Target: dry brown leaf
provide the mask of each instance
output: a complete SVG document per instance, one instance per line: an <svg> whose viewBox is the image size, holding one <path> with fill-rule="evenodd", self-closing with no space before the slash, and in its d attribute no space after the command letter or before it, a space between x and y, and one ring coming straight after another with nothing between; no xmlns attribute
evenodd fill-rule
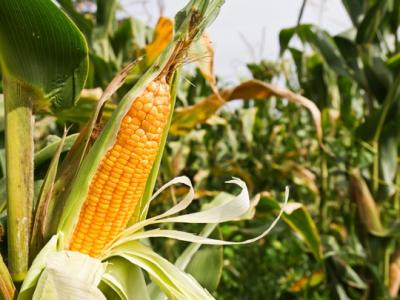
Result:
<svg viewBox="0 0 400 300"><path fill-rule="evenodd" d="M182 134L193 128L198 124L203 123L223 105L228 101L239 99L248 100L252 99L257 100L263 100L273 96L284 99L286 99L291 102L299 104L307 108L311 113L316 130L318 141L322 146L322 138L323 134L321 124L321 113L315 103L308 99L285 88L274 86L274 85L257 80L250 80L240 84L234 88L222 90L219 93L221 98L214 94L199 102L192 106L180 108L176 109L171 127L171 132L174 134Z"/></svg>
<svg viewBox="0 0 400 300"><path fill-rule="evenodd" d="M154 30L153 41L149 44L146 47L147 59L147 63L150 64L156 59L165 48L172 39L173 35L174 24L172 20L168 18L161 16L158 21Z"/></svg>
<svg viewBox="0 0 400 300"><path fill-rule="evenodd" d="M214 50L210 36L205 32L204 32L198 41L193 44L190 50L189 57L195 61L201 73L206 80L210 86L214 94L218 95L219 92L216 85L216 80L214 72Z"/></svg>
<svg viewBox="0 0 400 300"><path fill-rule="evenodd" d="M400 251L397 251L394 255L394 256L391 263L390 262L389 277L389 292L391 297L396 298L398 294L400 286Z"/></svg>
<svg viewBox="0 0 400 300"><path fill-rule="evenodd" d="M186 134L189 130L193 128L198 124L206 122L208 118L212 116L225 102L221 102L221 100L214 94L209 97L195 104L195 105L182 108L177 108L174 113L172 123L169 131L173 134Z"/></svg>
<svg viewBox="0 0 400 300"><path fill-rule="evenodd" d="M103 90L99 87L91 89L82 89L80 97L83 98L87 98L94 99L97 101L102 96L103 92Z"/></svg>
<svg viewBox="0 0 400 300"><path fill-rule="evenodd" d="M296 281L291 285L290 290L290 291L295 292L299 292L309 287L317 286L319 284L324 280L325 276L323 272L319 271L311 274L311 276L305 276Z"/></svg>
<svg viewBox="0 0 400 300"><path fill-rule="evenodd" d="M316 179L316 175L304 166L296 162L291 160L287 160L280 164L275 166L278 170L285 174L291 174L293 177L293 181L298 185L305 186L317 196L315 197L319 197L319 189L317 185Z"/></svg>

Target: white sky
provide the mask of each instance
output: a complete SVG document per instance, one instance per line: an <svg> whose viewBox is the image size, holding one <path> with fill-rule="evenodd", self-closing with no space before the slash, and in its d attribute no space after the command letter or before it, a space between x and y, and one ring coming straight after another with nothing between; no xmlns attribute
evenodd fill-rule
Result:
<svg viewBox="0 0 400 300"><path fill-rule="evenodd" d="M278 58L279 48L278 34L282 28L294 26L296 23L302 0L226 0L220 14L217 19L208 30L213 40L215 52L215 72L226 80L232 79L236 82L238 77L247 75L245 63L264 58L272 60ZM351 23L342 4L341 0L308 0L301 23L311 23L318 24L333 34L338 33L350 27ZM165 9L164 14L169 17L173 17L176 12L187 3L187 0L122 0L125 9L131 14L154 25L160 13L159 2L163 3Z"/></svg>

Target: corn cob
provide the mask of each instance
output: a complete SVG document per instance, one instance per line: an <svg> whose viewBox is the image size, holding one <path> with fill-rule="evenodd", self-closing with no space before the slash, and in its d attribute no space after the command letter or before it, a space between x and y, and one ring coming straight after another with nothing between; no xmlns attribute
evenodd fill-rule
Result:
<svg viewBox="0 0 400 300"><path fill-rule="evenodd" d="M125 228L141 197L148 177L158 152L164 128L167 123L170 110L170 92L165 77L154 80L147 86L143 93L134 100L131 108L123 118L114 144L102 160L90 184L88 194L81 210L80 215L69 245L70 250L82 252L94 257L98 256L107 243L113 239Z"/></svg>

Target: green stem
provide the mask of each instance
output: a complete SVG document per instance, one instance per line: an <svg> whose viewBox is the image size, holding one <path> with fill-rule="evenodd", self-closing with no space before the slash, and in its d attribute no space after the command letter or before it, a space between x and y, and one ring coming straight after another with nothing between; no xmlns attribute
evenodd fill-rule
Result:
<svg viewBox="0 0 400 300"><path fill-rule="evenodd" d="M5 120L5 133L6 167L7 172L6 177L8 221L8 248L9 270L14 281L18 282L23 280L28 269L29 249L29 245L31 229L33 200L33 134L32 93L28 87L13 79L9 78L4 78Z"/></svg>
<svg viewBox="0 0 400 300"><path fill-rule="evenodd" d="M372 145L375 151L374 155L373 170L373 180L372 184L373 188L373 193L375 193L379 186L379 142L384 126L386 118L392 105L394 101L397 97L399 93L400 77L400 73L399 73L392 84L390 89L386 97L382 106L382 110L380 115L378 121L374 135L372 141Z"/></svg>
<svg viewBox="0 0 400 300"><path fill-rule="evenodd" d="M372 146L374 150L373 162L372 171L372 192L375 196L377 192L379 187L379 145L378 141L373 141L373 145Z"/></svg>
<svg viewBox="0 0 400 300"><path fill-rule="evenodd" d="M327 217L326 196L326 191L328 191L328 174L328 170L326 154L322 148L320 148L321 158L320 166L321 172L321 176L320 197L320 208L321 224L323 229L326 229L327 225Z"/></svg>
<svg viewBox="0 0 400 300"><path fill-rule="evenodd" d="M396 173L395 182L395 187L394 204L394 208L397 216L400 217L400 192L398 186L399 188L400 182L400 173L399 171ZM398 168L396 169L399 170Z"/></svg>
<svg viewBox="0 0 400 300"><path fill-rule="evenodd" d="M15 293L15 287L12 280L11 276L3 260L1 254L0 257L0 299L9 300L10 300L14 299Z"/></svg>

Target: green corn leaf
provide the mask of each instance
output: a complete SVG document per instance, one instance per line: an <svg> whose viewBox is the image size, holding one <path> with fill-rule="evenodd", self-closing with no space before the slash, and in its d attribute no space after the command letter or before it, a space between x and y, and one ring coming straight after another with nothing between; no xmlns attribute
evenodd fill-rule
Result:
<svg viewBox="0 0 400 300"><path fill-rule="evenodd" d="M56 114L57 119L64 121L76 123L84 123L88 121L91 117L97 105L97 99L89 99L81 98L77 104L73 107L69 109L64 110ZM102 112L102 118L105 120L109 119L112 113L115 108L115 104L111 102L107 102L104 106Z"/></svg>
<svg viewBox="0 0 400 300"><path fill-rule="evenodd" d="M304 24L295 27L284 29L280 32L279 38L280 42L280 50L282 55L287 48L292 38L296 35L300 38L303 43L308 43L316 50L322 55L327 64L339 74L344 76L348 75L348 71L344 60L333 38L326 32L310 24Z"/></svg>
<svg viewBox="0 0 400 300"><path fill-rule="evenodd" d="M69 16L79 28L85 35L89 41L91 37L91 33L93 29L93 22L77 11L72 0L56 0L57 2Z"/></svg>
<svg viewBox="0 0 400 300"><path fill-rule="evenodd" d="M191 275L204 287L209 291L212 292L216 290L218 286L222 274L223 264L223 252L221 246L217 247L213 246L204 246L195 253L188 266L186 270Z"/></svg>
<svg viewBox="0 0 400 300"><path fill-rule="evenodd" d="M359 44L371 43L376 36L380 25L384 18L389 7L390 0L380 0L375 2L373 6L369 8L364 17L358 28L356 40Z"/></svg>
<svg viewBox="0 0 400 300"><path fill-rule="evenodd" d="M367 86L365 75L362 69L363 67L361 60L359 58L359 49L356 43L349 39L344 36L334 36L335 45L336 44L339 50L347 65L351 70L350 75L363 87Z"/></svg>
<svg viewBox="0 0 400 300"><path fill-rule="evenodd" d="M291 205L286 205L285 212L282 217L282 220L286 222L295 232L299 233L307 244L317 260L322 260L322 246L319 234L316 226L312 218L304 206L295 203L291 203Z"/></svg>
<svg viewBox="0 0 400 300"><path fill-rule="evenodd" d="M380 57L376 56L368 59L365 59L364 64L364 71L367 82L367 88L371 93L371 94L375 96L378 101L383 102L389 90L393 83L393 77L391 73L388 68Z"/></svg>
<svg viewBox="0 0 400 300"><path fill-rule="evenodd" d="M397 53L387 59L386 64L390 69L395 70L399 69L400 65L400 53Z"/></svg>
<svg viewBox="0 0 400 300"><path fill-rule="evenodd" d="M115 19L116 14L115 13L118 2L117 0L97 0L96 22L99 27L97 32L98 38L105 38L108 36L107 35L111 34L112 26Z"/></svg>
<svg viewBox="0 0 400 300"><path fill-rule="evenodd" d="M291 202L284 207L284 212L282 215L282 220L295 232L302 238L312 252L316 259L321 260L323 256L322 247L320 236L316 225L308 211L301 203L295 202ZM280 204L275 200L270 198L266 198L261 201L267 201L269 205L273 206L276 210L280 209Z"/></svg>
<svg viewBox="0 0 400 300"><path fill-rule="evenodd" d="M84 37L71 20L50 0L39 0L34 2L27 0L0 1L0 63L3 80L6 123L5 141L7 174L7 192L9 268L14 280L22 281L28 268L29 242L32 219L33 199L33 113L38 111L55 112L73 106L78 98L86 79L88 68L88 49Z"/></svg>
<svg viewBox="0 0 400 300"><path fill-rule="evenodd" d="M8 78L12 78L31 90L32 99L36 110L49 110L58 111L73 106L78 98L80 91L83 87L88 72L88 49L84 37L71 20L50 0L39 0L33 2L29 0L11 0L0 2L0 59L3 75Z"/></svg>
<svg viewBox="0 0 400 300"><path fill-rule="evenodd" d="M342 0L343 4L349 15L352 21L355 25L359 23L361 15L362 16L363 15L365 7L366 7L365 2L366 1L360 0Z"/></svg>
<svg viewBox="0 0 400 300"><path fill-rule="evenodd" d="M53 157L62 141L61 139L59 140L49 144L37 152L35 153L34 158L35 167L37 167L41 165ZM62 148L61 151L64 152L70 150L72 146L76 140L78 136L78 134L72 134L68 136L67 136L62 144Z"/></svg>

